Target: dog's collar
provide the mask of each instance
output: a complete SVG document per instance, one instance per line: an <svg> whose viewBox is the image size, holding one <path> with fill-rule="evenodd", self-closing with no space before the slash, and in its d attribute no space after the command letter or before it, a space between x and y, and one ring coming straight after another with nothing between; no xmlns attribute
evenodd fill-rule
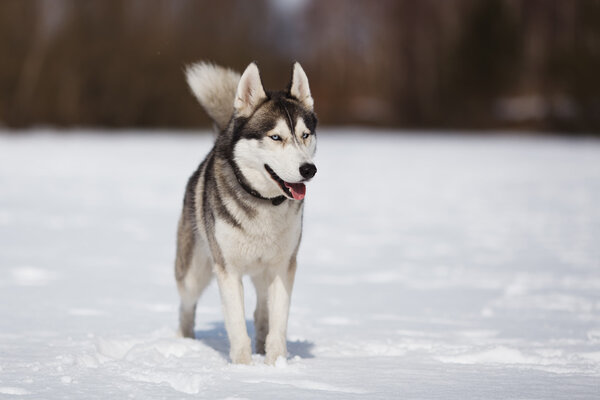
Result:
<svg viewBox="0 0 600 400"><path fill-rule="evenodd" d="M238 182L243 189L249 194L258 199L267 200L271 201L274 206L277 206L283 203L286 199L285 195L276 196L278 197L268 198L263 196L257 191L251 187L246 183L244 178L236 165L232 163L232 167L235 176Z"/></svg>

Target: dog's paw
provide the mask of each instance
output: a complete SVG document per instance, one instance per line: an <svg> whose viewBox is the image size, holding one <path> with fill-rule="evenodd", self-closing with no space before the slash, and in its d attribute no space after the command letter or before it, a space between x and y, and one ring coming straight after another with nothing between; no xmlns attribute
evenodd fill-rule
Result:
<svg viewBox="0 0 600 400"><path fill-rule="evenodd" d="M277 355L273 353L269 354L268 352L265 358L265 364L279 367L280 365L284 365L287 363L286 356L288 354L284 353L280 354Z"/></svg>
<svg viewBox="0 0 600 400"><path fill-rule="evenodd" d="M284 359L287 357L287 349L285 337L277 337L269 335L266 341L266 352L265 363L269 365L275 365L277 361L280 357Z"/></svg>
<svg viewBox="0 0 600 400"><path fill-rule="evenodd" d="M231 359L233 364L250 364L252 360L251 355L251 350L249 349L241 349L237 351L231 351L230 354Z"/></svg>
<svg viewBox="0 0 600 400"><path fill-rule="evenodd" d="M266 354L265 345L265 340L263 339L261 340L257 338L255 342L256 352L258 354L264 355Z"/></svg>
<svg viewBox="0 0 600 400"><path fill-rule="evenodd" d="M230 357L233 363L238 364L250 364L252 359L251 356L251 350L250 339L248 338L243 344L237 345L232 345L230 351Z"/></svg>
<svg viewBox="0 0 600 400"><path fill-rule="evenodd" d="M180 327L177 331L176 335L181 338L190 338L195 339L195 335L194 330L190 328L188 329L183 329Z"/></svg>

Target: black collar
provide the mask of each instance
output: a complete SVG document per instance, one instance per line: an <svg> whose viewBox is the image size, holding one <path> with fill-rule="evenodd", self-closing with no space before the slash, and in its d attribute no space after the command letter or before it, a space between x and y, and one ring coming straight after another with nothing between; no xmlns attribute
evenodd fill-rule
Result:
<svg viewBox="0 0 600 400"><path fill-rule="evenodd" d="M231 166L233 170L237 180L240 185L246 192L254 197L259 199L271 201L274 206L277 206L281 204L286 200L286 196L282 195L276 197L270 198L264 197L254 189L247 184L245 179L242 175L237 166L234 162L230 160Z"/></svg>

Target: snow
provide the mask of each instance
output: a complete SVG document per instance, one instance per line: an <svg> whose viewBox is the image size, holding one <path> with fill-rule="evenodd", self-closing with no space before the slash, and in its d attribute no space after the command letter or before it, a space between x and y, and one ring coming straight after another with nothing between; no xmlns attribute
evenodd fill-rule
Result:
<svg viewBox="0 0 600 400"><path fill-rule="evenodd" d="M173 275L175 229L186 180L211 146L211 135L164 132L131 132L117 136L107 132L64 133L41 130L19 135L0 133L0 398L124 398L161 399L178 398L243 399L299 398L598 399L600 386L600 141L591 139L570 140L557 137L519 137L499 134L484 136L442 132L424 134L342 129L320 131L316 179L307 186L305 226L289 323L289 357L267 367L262 356L254 355L252 366L231 365L227 359L228 347L216 285L212 283L197 307L196 340L176 338L178 300ZM246 313L251 336L254 293L246 280Z"/></svg>

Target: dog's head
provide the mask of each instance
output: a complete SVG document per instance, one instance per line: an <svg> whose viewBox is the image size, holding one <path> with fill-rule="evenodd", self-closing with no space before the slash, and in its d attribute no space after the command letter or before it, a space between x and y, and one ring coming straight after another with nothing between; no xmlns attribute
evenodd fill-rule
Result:
<svg viewBox="0 0 600 400"><path fill-rule="evenodd" d="M268 92L264 90L256 64L251 63L241 76L234 101L234 114L232 122L232 157L247 183L262 196L271 198L283 195L290 199L303 200L305 193L305 183L313 177L317 170L313 160L316 149L316 129L317 119L313 109L313 99L310 92L307 76L299 63L294 63L291 81L286 91Z"/></svg>

